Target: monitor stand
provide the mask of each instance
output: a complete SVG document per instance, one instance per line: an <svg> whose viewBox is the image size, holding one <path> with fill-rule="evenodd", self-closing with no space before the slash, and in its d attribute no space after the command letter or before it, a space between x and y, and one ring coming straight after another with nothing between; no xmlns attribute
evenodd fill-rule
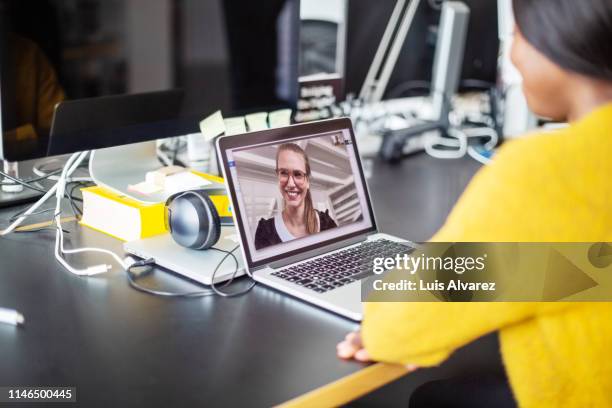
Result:
<svg viewBox="0 0 612 408"><path fill-rule="evenodd" d="M89 169L92 179L96 184L116 193L130 197L145 204L153 204L166 201L169 195L163 192L144 195L127 188L131 185L135 185L144 181L147 172L158 170L163 167L157 156L157 145L155 141L138 143L108 148L99 149L91 152L89 164Z"/></svg>
<svg viewBox="0 0 612 408"><path fill-rule="evenodd" d="M90 176L96 184L116 193L126 196L145 204L155 204L166 201L175 193L166 191L162 191L144 195L128 187L144 182L148 172L155 171L165 167L158 158L156 141L151 141L95 150L90 152L89 168ZM226 188L223 184L204 182L201 187L212 188Z"/></svg>
<svg viewBox="0 0 612 408"><path fill-rule="evenodd" d="M23 204L35 201L43 195L42 193L22 186L18 184L8 186L2 185L0 188L0 208L4 208ZM9 162L0 160L1 161L4 173L8 174L16 178L20 176L18 169L20 164L16 162ZM0 177L3 182L7 182L11 180Z"/></svg>

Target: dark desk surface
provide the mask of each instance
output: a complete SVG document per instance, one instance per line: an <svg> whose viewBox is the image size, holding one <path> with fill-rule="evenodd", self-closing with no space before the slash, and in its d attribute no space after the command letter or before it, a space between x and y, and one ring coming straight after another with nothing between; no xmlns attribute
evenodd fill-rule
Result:
<svg viewBox="0 0 612 408"><path fill-rule="evenodd" d="M334 345L349 331L357 327L354 323L264 287L257 287L247 295L233 299L209 298L182 300L159 298L137 292L128 287L124 274L116 268L109 273L90 278L79 278L63 270L53 258L54 232L14 234L0 238L0 306L16 308L26 316L26 324L22 329L0 324L0 386L52 385L77 387L77 399L83 406L267 406L280 403L359 370L362 364L337 360ZM479 166L469 159L440 161L419 154L396 166L375 162L369 183L378 221L382 231L417 241L426 240L439 228L461 192ZM120 242L70 222L68 246L94 245L120 251ZM178 286L192 285L160 270L148 279L150 284ZM443 368L412 374L402 379L408 388L442 373ZM107 259L89 255L70 257L73 264L82 266ZM14 208L0 211L0 224L3 228Z"/></svg>

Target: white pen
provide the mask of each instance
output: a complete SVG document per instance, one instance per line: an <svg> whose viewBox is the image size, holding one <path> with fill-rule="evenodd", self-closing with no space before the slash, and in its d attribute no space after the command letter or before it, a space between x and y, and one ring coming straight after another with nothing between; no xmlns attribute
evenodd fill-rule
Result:
<svg viewBox="0 0 612 408"><path fill-rule="evenodd" d="M25 320L23 315L15 310L11 309L4 308L0 308L0 323L4 323L13 325L17 326L18 325L23 325Z"/></svg>

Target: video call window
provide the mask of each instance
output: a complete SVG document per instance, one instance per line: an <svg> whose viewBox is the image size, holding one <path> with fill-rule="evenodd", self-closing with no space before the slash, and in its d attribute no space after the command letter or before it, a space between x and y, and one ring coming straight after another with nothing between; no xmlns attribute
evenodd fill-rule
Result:
<svg viewBox="0 0 612 408"><path fill-rule="evenodd" d="M242 217L249 240L256 251L274 247L286 243L307 238L325 232L341 231L344 227L363 221L365 208L362 199L363 191L359 191L355 181L355 164L354 151L350 146L350 137L345 138L342 132L333 134L299 139L278 144L270 144L231 152Z"/></svg>

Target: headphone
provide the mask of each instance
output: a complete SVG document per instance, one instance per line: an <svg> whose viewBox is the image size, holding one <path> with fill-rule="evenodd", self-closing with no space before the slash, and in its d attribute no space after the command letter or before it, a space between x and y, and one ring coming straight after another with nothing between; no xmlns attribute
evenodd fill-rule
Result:
<svg viewBox="0 0 612 408"><path fill-rule="evenodd" d="M226 195L225 191L218 189L204 189L200 190L191 190L175 194L166 200L166 225L170 232L175 242L182 246L192 249L199 250L204 250L210 248L217 243L221 230L221 218L210 196L215 195Z"/></svg>

